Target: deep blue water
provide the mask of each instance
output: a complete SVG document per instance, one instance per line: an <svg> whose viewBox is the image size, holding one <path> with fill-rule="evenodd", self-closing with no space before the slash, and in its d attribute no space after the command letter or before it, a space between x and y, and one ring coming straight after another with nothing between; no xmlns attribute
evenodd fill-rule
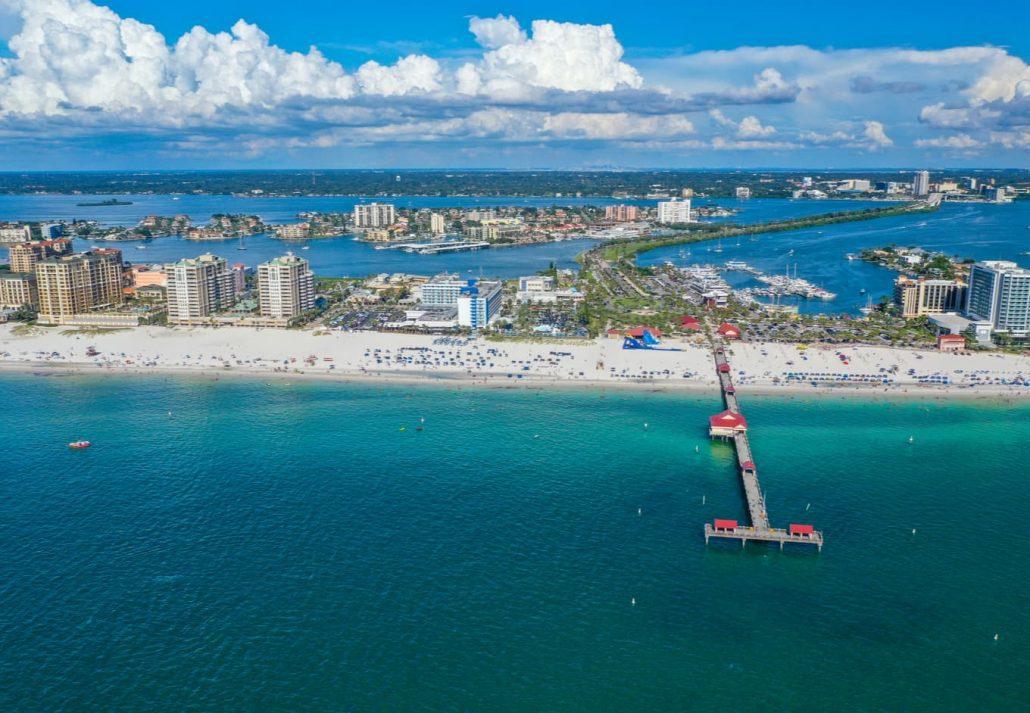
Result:
<svg viewBox="0 0 1030 713"><path fill-rule="evenodd" d="M246 238L246 251L237 250L237 241L203 243L172 237L148 241L118 243L131 262L168 262L210 251L252 265L307 245L303 253L317 274L336 276L362 276L384 272L434 274L445 271L511 278L534 273L553 263L562 268L576 268L574 257L590 247L594 241L580 240L531 246L432 256L422 256L387 250L377 251L370 245L345 238L286 243L263 235ZM176 196L159 195L123 196L132 206L76 207L76 203L105 199L101 196L36 195L22 196L0 195L0 220L96 219L110 225L134 225L148 214L188 213L196 223L205 223L214 212L260 214L267 222L282 223L295 221L298 211L351 211L356 203L376 200L404 207L481 207L515 205L546 207L556 205L603 205L626 202L654 206L656 201L617 201L610 199L543 198L403 197L373 198L304 197L300 198L251 198L224 196ZM743 222L760 222L784 217L863 207L867 204L853 201L797 202L782 200L735 201L726 199L712 202L741 210L733 219ZM83 241L78 241L78 250L89 246Z"/></svg>
<svg viewBox="0 0 1030 713"><path fill-rule="evenodd" d="M800 301L802 312L856 313L870 295L876 302L881 295L890 295L897 273L865 262L846 260L845 254L893 243L903 247L914 246L980 260L1004 259L1030 266L1030 257L1020 254L1030 250L1030 200L1006 205L946 203L931 216L901 216L758 236L754 242L747 239L722 241L723 253L709 252L710 244L693 245L689 256L685 254L685 247L660 248L640 255L638 265L657 265L669 261L679 265L696 264L719 264L729 260L742 260L767 273L782 274L797 267L797 275L839 294L832 302ZM759 284L742 273L727 273L727 281L736 286L755 286ZM859 294L863 287L868 295Z"/></svg>
<svg viewBox="0 0 1030 713"><path fill-rule="evenodd" d="M802 312L856 313L868 298L858 291L864 288L874 300L890 292L895 273L860 261L848 262L844 254L890 243L913 245L979 259L1003 259L1030 262L1021 252L1030 251L1030 200L1007 205L946 204L932 216L913 217L905 216L760 236L756 241L723 241L721 254L707 252L709 245L693 245L689 256L680 257L682 248L663 248L640 255L640 265L653 265L669 261L682 264L743 260L766 272L779 273L797 266L797 274L838 294L837 300L801 302ZM383 272L433 274L444 271L511 278L545 269L552 261L560 267L575 268L574 257L594 243L588 240L433 256L422 256L386 250L376 251L372 246L345 238L307 241L303 254L318 275L361 276ZM33 220L91 218L110 224L133 225L148 214L188 213L199 224L217 212L257 213L273 223L290 222L303 210L348 211L362 198L239 198L227 196L124 196L133 206L79 208L76 203L103 197L55 195L1 196L0 220ZM136 250L137 242L120 244L130 262L168 262L210 251L252 265L303 246L259 235L245 239L246 251L237 250L237 241L203 243L171 237L146 242L144 250ZM759 199L743 201L697 199L696 204L714 203L741 211L728 220L749 223L884 205L878 202ZM628 201L594 198L549 198L393 197L374 199L407 207L527 205L602 205ZM729 275L730 284L752 285L744 275ZM89 246L78 240L78 250ZM652 206L655 201L635 201Z"/></svg>
<svg viewBox="0 0 1030 713"><path fill-rule="evenodd" d="M823 554L704 545L700 526L712 517L744 517L731 448L705 440L706 417L718 407L713 397L646 393L559 392L389 387L152 377L0 377L5 453L0 492L0 711L443 711L713 711L761 706L773 710L950 711L1022 709L1030 695L1029 550L1022 521L1030 505L1029 470L1017 454L1030 439L1030 412L1026 405L749 398L745 404L773 523L812 522L827 535ZM82 436L95 441L91 450L72 452L64 444Z"/></svg>

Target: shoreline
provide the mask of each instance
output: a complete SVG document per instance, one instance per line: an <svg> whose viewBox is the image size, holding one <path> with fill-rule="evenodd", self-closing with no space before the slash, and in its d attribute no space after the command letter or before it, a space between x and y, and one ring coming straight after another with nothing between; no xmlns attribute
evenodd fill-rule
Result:
<svg viewBox="0 0 1030 713"><path fill-rule="evenodd" d="M514 379L493 375L473 375L459 372L407 373L401 371L361 372L322 372L156 366L124 367L101 367L89 362L0 362L0 380L7 374L43 378L82 377L90 378L162 377L213 382L237 380L260 382L267 386L292 381L349 385L399 387L445 387L516 391L548 391L643 392L690 396L705 396L714 399L713 408L717 407L721 395L718 385L688 381L565 379L535 375ZM778 386L748 385L737 387L737 393L745 398L767 398L771 397L852 400L987 402L998 404L1030 404L1030 389L929 386L911 386L885 387L850 385L820 385L792 383Z"/></svg>

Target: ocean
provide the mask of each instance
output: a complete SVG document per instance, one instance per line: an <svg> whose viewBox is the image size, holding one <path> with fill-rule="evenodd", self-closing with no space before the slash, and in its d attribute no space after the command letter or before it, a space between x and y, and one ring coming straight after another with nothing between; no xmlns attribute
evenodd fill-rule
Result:
<svg viewBox="0 0 1030 713"><path fill-rule="evenodd" d="M706 418L720 408L715 395L623 390L513 390L148 376L1 376L0 432L6 445L0 488L0 711L305 711L672 711L762 707L774 710L947 711L1020 709L1030 697L1027 599L1030 559L1022 518L1030 505L1022 449L1030 439L1030 406L1023 404L794 396L747 397L744 405L773 523L811 522L827 537L824 552L704 544L701 525L715 517L745 518L731 447L706 440ZM90 450L70 451L65 444L80 437L95 442Z"/></svg>

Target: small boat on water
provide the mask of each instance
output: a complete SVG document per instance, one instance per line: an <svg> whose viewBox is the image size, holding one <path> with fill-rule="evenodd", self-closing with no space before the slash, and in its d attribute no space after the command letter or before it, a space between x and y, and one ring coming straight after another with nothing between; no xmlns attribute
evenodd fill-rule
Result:
<svg viewBox="0 0 1030 713"><path fill-rule="evenodd" d="M83 449L88 448L92 445L90 441L82 440L77 440L79 441L74 441L68 444L68 447L72 449Z"/></svg>

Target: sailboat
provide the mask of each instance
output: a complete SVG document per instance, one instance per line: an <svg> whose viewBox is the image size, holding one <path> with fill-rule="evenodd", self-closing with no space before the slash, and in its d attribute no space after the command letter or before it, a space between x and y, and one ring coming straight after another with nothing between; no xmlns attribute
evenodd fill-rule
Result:
<svg viewBox="0 0 1030 713"><path fill-rule="evenodd" d="M719 253L723 252L723 249L721 245L721 238L718 242L717 246L714 250L714 252Z"/></svg>
<svg viewBox="0 0 1030 713"><path fill-rule="evenodd" d="M243 235L240 235L239 239L239 243L237 247L237 250L246 250L247 248L245 247Z"/></svg>
<svg viewBox="0 0 1030 713"><path fill-rule="evenodd" d="M867 296L867 305L859 309L860 313L867 316L874 312L875 309L872 303L871 296Z"/></svg>

